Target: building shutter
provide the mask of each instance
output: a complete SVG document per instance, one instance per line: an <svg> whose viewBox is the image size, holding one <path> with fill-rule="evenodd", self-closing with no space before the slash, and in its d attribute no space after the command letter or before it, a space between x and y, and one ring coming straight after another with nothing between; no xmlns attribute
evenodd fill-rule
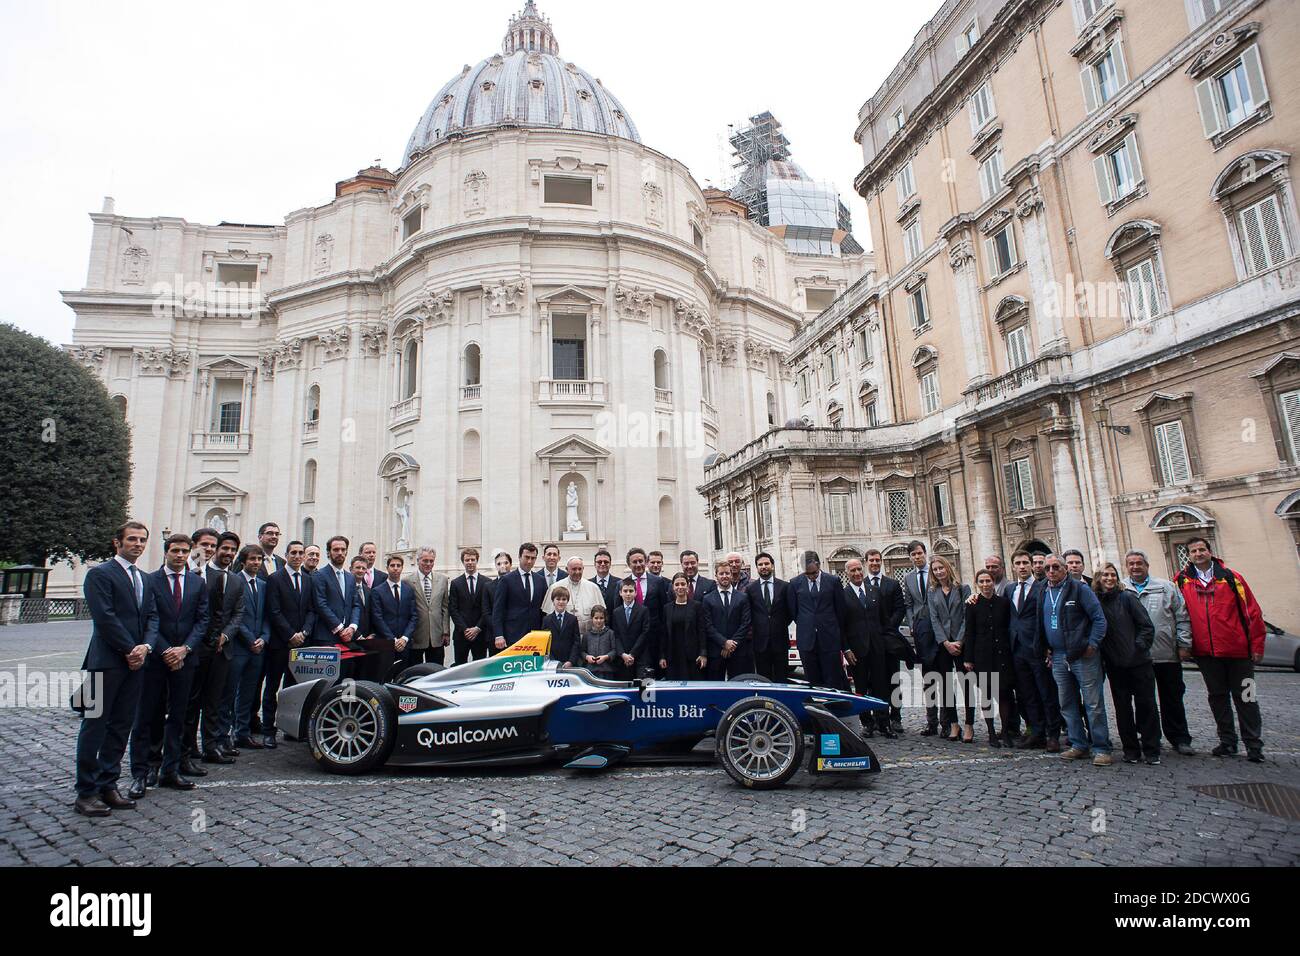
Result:
<svg viewBox="0 0 1300 956"><path fill-rule="evenodd" d="M1259 212L1259 203L1242 210L1239 217L1242 242L1242 250L1248 273L1255 274L1264 271L1269 265L1267 254L1263 238Z"/></svg>
<svg viewBox="0 0 1300 956"><path fill-rule="evenodd" d="M1084 97L1086 113L1091 114L1100 106L1100 93L1097 87L1094 66L1086 65L1080 70L1080 76Z"/></svg>
<svg viewBox="0 0 1300 956"><path fill-rule="evenodd" d="M1142 169L1137 146L1136 133L1130 133L1124 140L1125 149L1134 187L1144 180Z"/></svg>
<svg viewBox="0 0 1300 956"><path fill-rule="evenodd" d="M1015 462L1023 507L1026 511L1036 507L1036 499L1034 490L1032 473L1029 459L1021 459Z"/></svg>
<svg viewBox="0 0 1300 956"><path fill-rule="evenodd" d="M1253 107L1257 109L1267 102L1269 97L1262 70L1261 60L1257 44L1253 45L1242 52L1241 61L1250 89L1250 96Z"/></svg>
<svg viewBox="0 0 1300 956"><path fill-rule="evenodd" d="M1108 155L1103 155L1094 160L1094 169L1100 197L1103 204L1108 204L1114 200L1114 194L1109 167L1110 160Z"/></svg>
<svg viewBox="0 0 1300 956"><path fill-rule="evenodd" d="M1223 129L1225 123L1215 90L1215 83L1212 79L1198 83L1196 87L1196 95L1202 121L1204 134L1207 139L1214 137Z"/></svg>
<svg viewBox="0 0 1300 956"><path fill-rule="evenodd" d="M1121 89L1127 85L1129 81L1122 45L1118 40L1110 47L1110 54L1113 58L1114 66L1117 79L1117 89Z"/></svg>
<svg viewBox="0 0 1300 956"><path fill-rule="evenodd" d="M1174 421L1156 427L1156 446L1164 485L1182 484L1190 480L1191 472L1184 438L1182 421Z"/></svg>
<svg viewBox="0 0 1300 956"><path fill-rule="evenodd" d="M1007 498L1008 509L1013 512L1024 510L1018 488L1016 466L1014 462L1003 465L1005 490Z"/></svg>
<svg viewBox="0 0 1300 956"><path fill-rule="evenodd" d="M1279 396L1283 415L1283 426L1291 456L1292 464L1300 464L1300 391L1293 391Z"/></svg>

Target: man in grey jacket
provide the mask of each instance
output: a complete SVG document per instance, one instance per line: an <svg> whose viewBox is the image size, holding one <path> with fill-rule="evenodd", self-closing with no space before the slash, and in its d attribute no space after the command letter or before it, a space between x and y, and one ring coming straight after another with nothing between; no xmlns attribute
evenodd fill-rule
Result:
<svg viewBox="0 0 1300 956"><path fill-rule="evenodd" d="M1178 588L1170 581L1151 576L1148 555L1138 549L1127 552L1125 560L1128 576L1121 585L1135 593L1150 617L1155 628L1155 639L1150 651L1156 678L1159 701L1159 710L1164 734L1180 755L1194 755L1184 705L1185 687L1179 653L1180 648L1190 649L1192 645L1190 620L1185 601Z"/></svg>
<svg viewBox="0 0 1300 956"><path fill-rule="evenodd" d="M930 621L928 604L929 576L927 547L923 542L913 541L909 546L909 553L914 569L906 574L903 586L906 625L910 630L912 643L917 656L920 676L924 687L928 675L936 673L940 648L934 637L933 628ZM927 726L921 736L934 736L938 734L939 709L937 700L926 700L926 718Z"/></svg>

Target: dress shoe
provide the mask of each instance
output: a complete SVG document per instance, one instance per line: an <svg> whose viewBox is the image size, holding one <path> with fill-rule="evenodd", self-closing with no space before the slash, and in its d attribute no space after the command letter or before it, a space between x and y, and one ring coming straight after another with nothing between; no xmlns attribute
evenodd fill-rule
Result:
<svg viewBox="0 0 1300 956"><path fill-rule="evenodd" d="M1098 767L1108 767L1113 765L1113 759L1110 754L1102 753L1094 755L1092 762L1093 766Z"/></svg>
<svg viewBox="0 0 1300 956"><path fill-rule="evenodd" d="M204 754L202 758L202 763L209 764L229 765L235 763L234 758L228 756L219 749L214 749Z"/></svg>
<svg viewBox="0 0 1300 956"><path fill-rule="evenodd" d="M928 737L937 736L939 732L938 726L928 726L921 732L921 736Z"/></svg>
<svg viewBox="0 0 1300 956"><path fill-rule="evenodd" d="M159 786L160 767L155 766L151 766L146 777L146 789L155 789Z"/></svg>
<svg viewBox="0 0 1300 956"><path fill-rule="evenodd" d="M117 788L112 788L101 792L100 798L111 810L117 810L136 809L136 804L135 800L124 797Z"/></svg>
<svg viewBox="0 0 1300 956"><path fill-rule="evenodd" d="M891 721L889 727L894 734L900 736L904 734L904 728L901 721Z"/></svg>
<svg viewBox="0 0 1300 956"><path fill-rule="evenodd" d="M1069 761L1085 760L1088 756L1088 751L1072 747L1059 754L1061 759Z"/></svg>
<svg viewBox="0 0 1300 956"><path fill-rule="evenodd" d="M1188 743L1180 743L1175 745L1176 752L1184 756L1192 756L1196 755L1195 749Z"/></svg>
<svg viewBox="0 0 1300 956"><path fill-rule="evenodd" d="M1230 745L1221 744L1212 749L1212 755L1216 757L1237 756L1238 750L1236 745Z"/></svg>
<svg viewBox="0 0 1300 956"><path fill-rule="evenodd" d="M133 779L133 782L128 791L128 797L132 800L138 800L143 798L147 794L147 777L141 776Z"/></svg>
<svg viewBox="0 0 1300 956"><path fill-rule="evenodd" d="M208 772L191 759L187 757L180 762L179 769L179 773L186 777L205 777Z"/></svg>
<svg viewBox="0 0 1300 956"><path fill-rule="evenodd" d="M988 742L990 747L994 749L998 749L1002 748L1003 744L1002 740L996 735L991 735Z"/></svg>
<svg viewBox="0 0 1300 956"><path fill-rule="evenodd" d="M1130 753L1124 753L1123 758L1123 762L1127 764L1137 764L1141 762L1142 758L1140 753L1136 754Z"/></svg>
<svg viewBox="0 0 1300 956"><path fill-rule="evenodd" d="M1265 758L1262 749L1249 749L1247 753L1247 758L1250 762L1259 764L1265 762Z"/></svg>
<svg viewBox="0 0 1300 956"><path fill-rule="evenodd" d="M259 750L264 749L263 743L258 739L251 737L244 737L236 740L235 744L237 748L252 750Z"/></svg>
<svg viewBox="0 0 1300 956"><path fill-rule="evenodd" d="M217 748L223 755L233 758L240 756L241 751L232 744L228 743L219 744Z"/></svg>
<svg viewBox="0 0 1300 956"><path fill-rule="evenodd" d="M1162 762L1160 754L1156 754L1145 757L1145 763L1149 766L1160 766Z"/></svg>
<svg viewBox="0 0 1300 956"><path fill-rule="evenodd" d="M1023 738L1017 738L1008 732L1003 734L1002 738L1003 744L1007 749L1015 749L1017 740Z"/></svg>
<svg viewBox="0 0 1300 956"><path fill-rule="evenodd" d="M1035 734L1019 739L1015 745L1018 749L1032 750L1030 749L1045 749L1047 741L1043 736Z"/></svg>
<svg viewBox="0 0 1300 956"><path fill-rule="evenodd" d="M263 738L262 743L265 749L276 749L278 745L275 735L268 735Z"/></svg>
<svg viewBox="0 0 1300 956"><path fill-rule="evenodd" d="M1061 749L1061 746L1059 738L1047 738L1045 745L1046 752L1053 753L1060 753Z"/></svg>
<svg viewBox="0 0 1300 956"><path fill-rule="evenodd" d="M74 804L74 808L77 813L84 816L95 818L107 817L111 815L111 808L96 795L86 797L79 797Z"/></svg>
<svg viewBox="0 0 1300 956"><path fill-rule="evenodd" d="M898 739L901 735L895 731L891 725L885 724L877 730L884 739Z"/></svg>
<svg viewBox="0 0 1300 956"><path fill-rule="evenodd" d="M159 786L162 788L183 791L191 791L197 789L197 785L194 782L175 775L170 775L161 779Z"/></svg>

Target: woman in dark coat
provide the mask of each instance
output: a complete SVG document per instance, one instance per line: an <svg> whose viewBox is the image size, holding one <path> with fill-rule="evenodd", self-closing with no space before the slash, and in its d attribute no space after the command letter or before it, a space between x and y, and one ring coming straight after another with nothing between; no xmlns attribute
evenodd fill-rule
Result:
<svg viewBox="0 0 1300 956"><path fill-rule="evenodd" d="M997 594L994 578L988 570L981 570L976 576L976 599L966 606L965 640L963 647L963 664L965 672L974 677L980 689L981 703L991 748L1013 747L1013 737L1009 730L1013 706L1014 668L1010 638L1011 600ZM997 734L992 713L995 698L1002 726L1002 736Z"/></svg>
<svg viewBox="0 0 1300 956"><path fill-rule="evenodd" d="M665 606L663 628L665 639L661 654L660 666L666 680L683 681L702 680L707 662L707 649L705 633L700 617L702 603L689 601L689 580L685 574L680 572L672 578L674 601Z"/></svg>
<svg viewBox="0 0 1300 956"><path fill-rule="evenodd" d="M1103 564L1094 580L1093 587L1106 617L1107 629L1101 648L1126 764L1144 760L1149 765L1159 765L1161 761L1161 728L1156 696L1155 676L1150 651L1155 635L1154 626L1147 611L1134 592L1122 587L1118 571L1112 563Z"/></svg>

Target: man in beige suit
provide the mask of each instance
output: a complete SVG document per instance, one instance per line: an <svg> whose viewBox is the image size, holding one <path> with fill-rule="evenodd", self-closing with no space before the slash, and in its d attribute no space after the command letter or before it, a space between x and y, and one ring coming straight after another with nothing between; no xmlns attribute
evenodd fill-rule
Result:
<svg viewBox="0 0 1300 956"><path fill-rule="evenodd" d="M420 550L417 560L417 570L407 575L404 580L415 591L418 610L418 627L408 651L410 665L429 662L445 665L446 648L450 641L449 612L449 579L443 574L433 572L436 565L436 549L426 547Z"/></svg>

